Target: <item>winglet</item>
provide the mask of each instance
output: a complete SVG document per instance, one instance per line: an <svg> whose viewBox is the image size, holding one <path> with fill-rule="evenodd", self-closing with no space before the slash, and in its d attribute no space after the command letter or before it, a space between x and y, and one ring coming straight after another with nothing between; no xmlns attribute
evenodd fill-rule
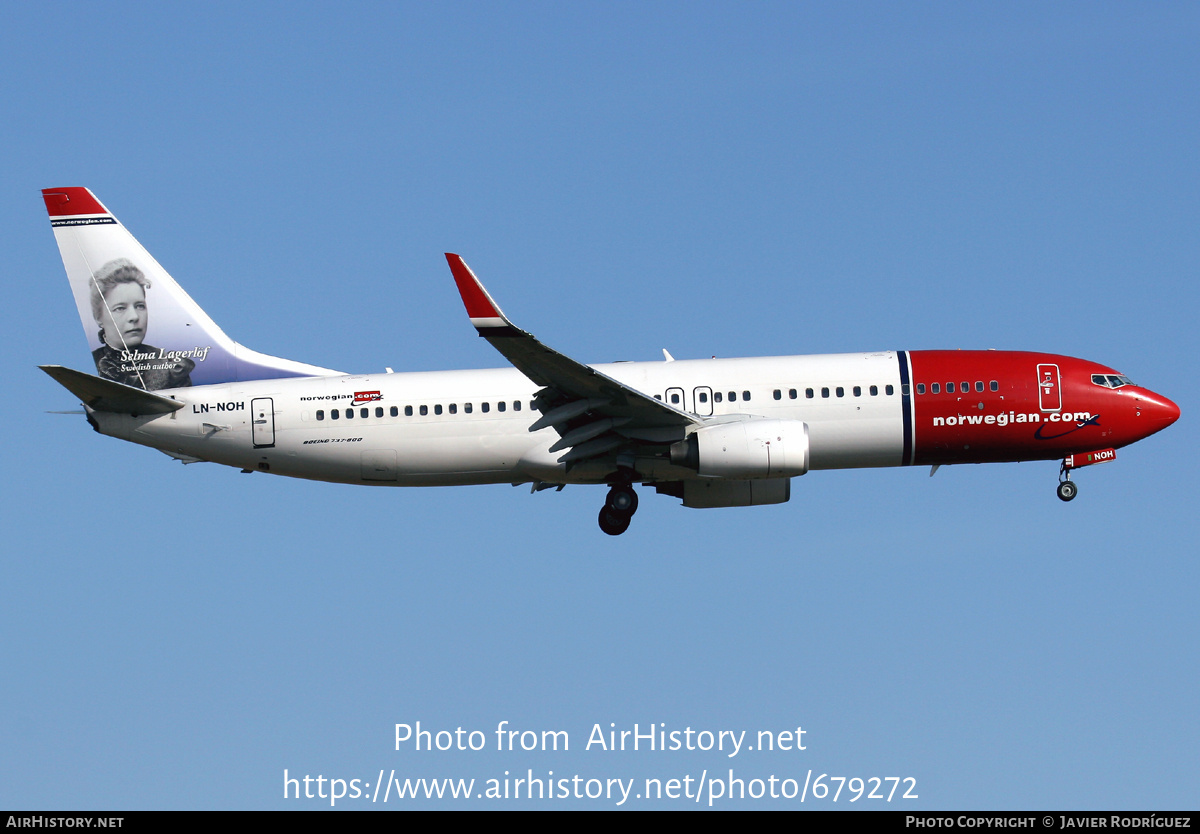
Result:
<svg viewBox="0 0 1200 834"><path fill-rule="evenodd" d="M470 320L481 336L489 336L504 335L503 330L516 330L474 274L458 254L446 253L446 257Z"/></svg>

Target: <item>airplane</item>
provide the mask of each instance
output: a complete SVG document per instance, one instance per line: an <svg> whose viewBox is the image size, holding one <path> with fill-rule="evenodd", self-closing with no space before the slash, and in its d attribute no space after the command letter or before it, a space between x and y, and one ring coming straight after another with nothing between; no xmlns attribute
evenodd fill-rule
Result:
<svg viewBox="0 0 1200 834"><path fill-rule="evenodd" d="M604 534L623 534L639 506L636 484L679 499L686 508L712 508L787 503L793 478L813 470L899 466L931 466L971 463L1060 460L1057 495L1065 503L1078 494L1072 470L1115 459L1116 450L1151 435L1179 419L1179 406L1106 365L1055 354L986 350L895 350L833 355L676 360L664 349L662 361L584 365L550 348L512 322L459 255L445 255L471 324L513 367L498 369L352 375L252 351L230 339L86 187L44 189L43 196L96 368L96 375L57 365L39 366L81 401L94 431L160 450L183 463L210 461L240 469L331 482L380 486L530 485L533 492L576 484L607 485L608 491L597 520Z"/></svg>

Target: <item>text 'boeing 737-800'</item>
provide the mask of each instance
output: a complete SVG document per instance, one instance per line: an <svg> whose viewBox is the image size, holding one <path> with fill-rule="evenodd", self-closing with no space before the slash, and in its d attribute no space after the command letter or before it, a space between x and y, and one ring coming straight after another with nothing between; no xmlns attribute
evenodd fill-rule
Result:
<svg viewBox="0 0 1200 834"><path fill-rule="evenodd" d="M1061 459L1057 494L1064 502L1076 497L1072 469L1114 459L1116 450L1170 426L1181 414L1176 404L1105 365L1060 355L1003 351L890 350L849 354L674 361L664 350L664 361L585 365L560 354L513 324L458 254L445 255L472 325L513 367L500 369L354 375L258 353L233 342L85 187L45 189L44 198L95 365L95 375L53 365L41 367L83 403L89 424L102 433L157 449L184 462L212 461L241 469L331 482L383 486L441 486L496 483L531 484L534 491L571 484L608 485L598 524L611 536L625 532L638 505L636 483L680 499L685 507L708 508L783 503L790 498L791 479L812 470Z"/></svg>

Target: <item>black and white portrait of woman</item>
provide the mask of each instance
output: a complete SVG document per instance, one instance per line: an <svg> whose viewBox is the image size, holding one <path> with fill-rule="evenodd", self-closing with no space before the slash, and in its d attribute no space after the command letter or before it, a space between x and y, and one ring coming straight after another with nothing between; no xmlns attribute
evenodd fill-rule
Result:
<svg viewBox="0 0 1200 834"><path fill-rule="evenodd" d="M106 263L93 275L91 283L91 306L93 316L98 326L101 345L93 354L99 376L128 385L149 390L191 386L190 374L196 364L189 358L162 358L163 351L145 343L149 321L146 291L152 286L140 269L127 259L121 258Z"/></svg>

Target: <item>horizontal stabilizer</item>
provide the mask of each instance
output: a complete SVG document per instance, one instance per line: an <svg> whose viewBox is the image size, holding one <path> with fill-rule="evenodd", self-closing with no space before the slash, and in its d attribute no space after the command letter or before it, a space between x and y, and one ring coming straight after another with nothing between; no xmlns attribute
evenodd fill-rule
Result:
<svg viewBox="0 0 1200 834"><path fill-rule="evenodd" d="M80 399L83 404L97 411L136 415L169 414L183 407L183 403L134 387L56 365L38 366L60 384Z"/></svg>

